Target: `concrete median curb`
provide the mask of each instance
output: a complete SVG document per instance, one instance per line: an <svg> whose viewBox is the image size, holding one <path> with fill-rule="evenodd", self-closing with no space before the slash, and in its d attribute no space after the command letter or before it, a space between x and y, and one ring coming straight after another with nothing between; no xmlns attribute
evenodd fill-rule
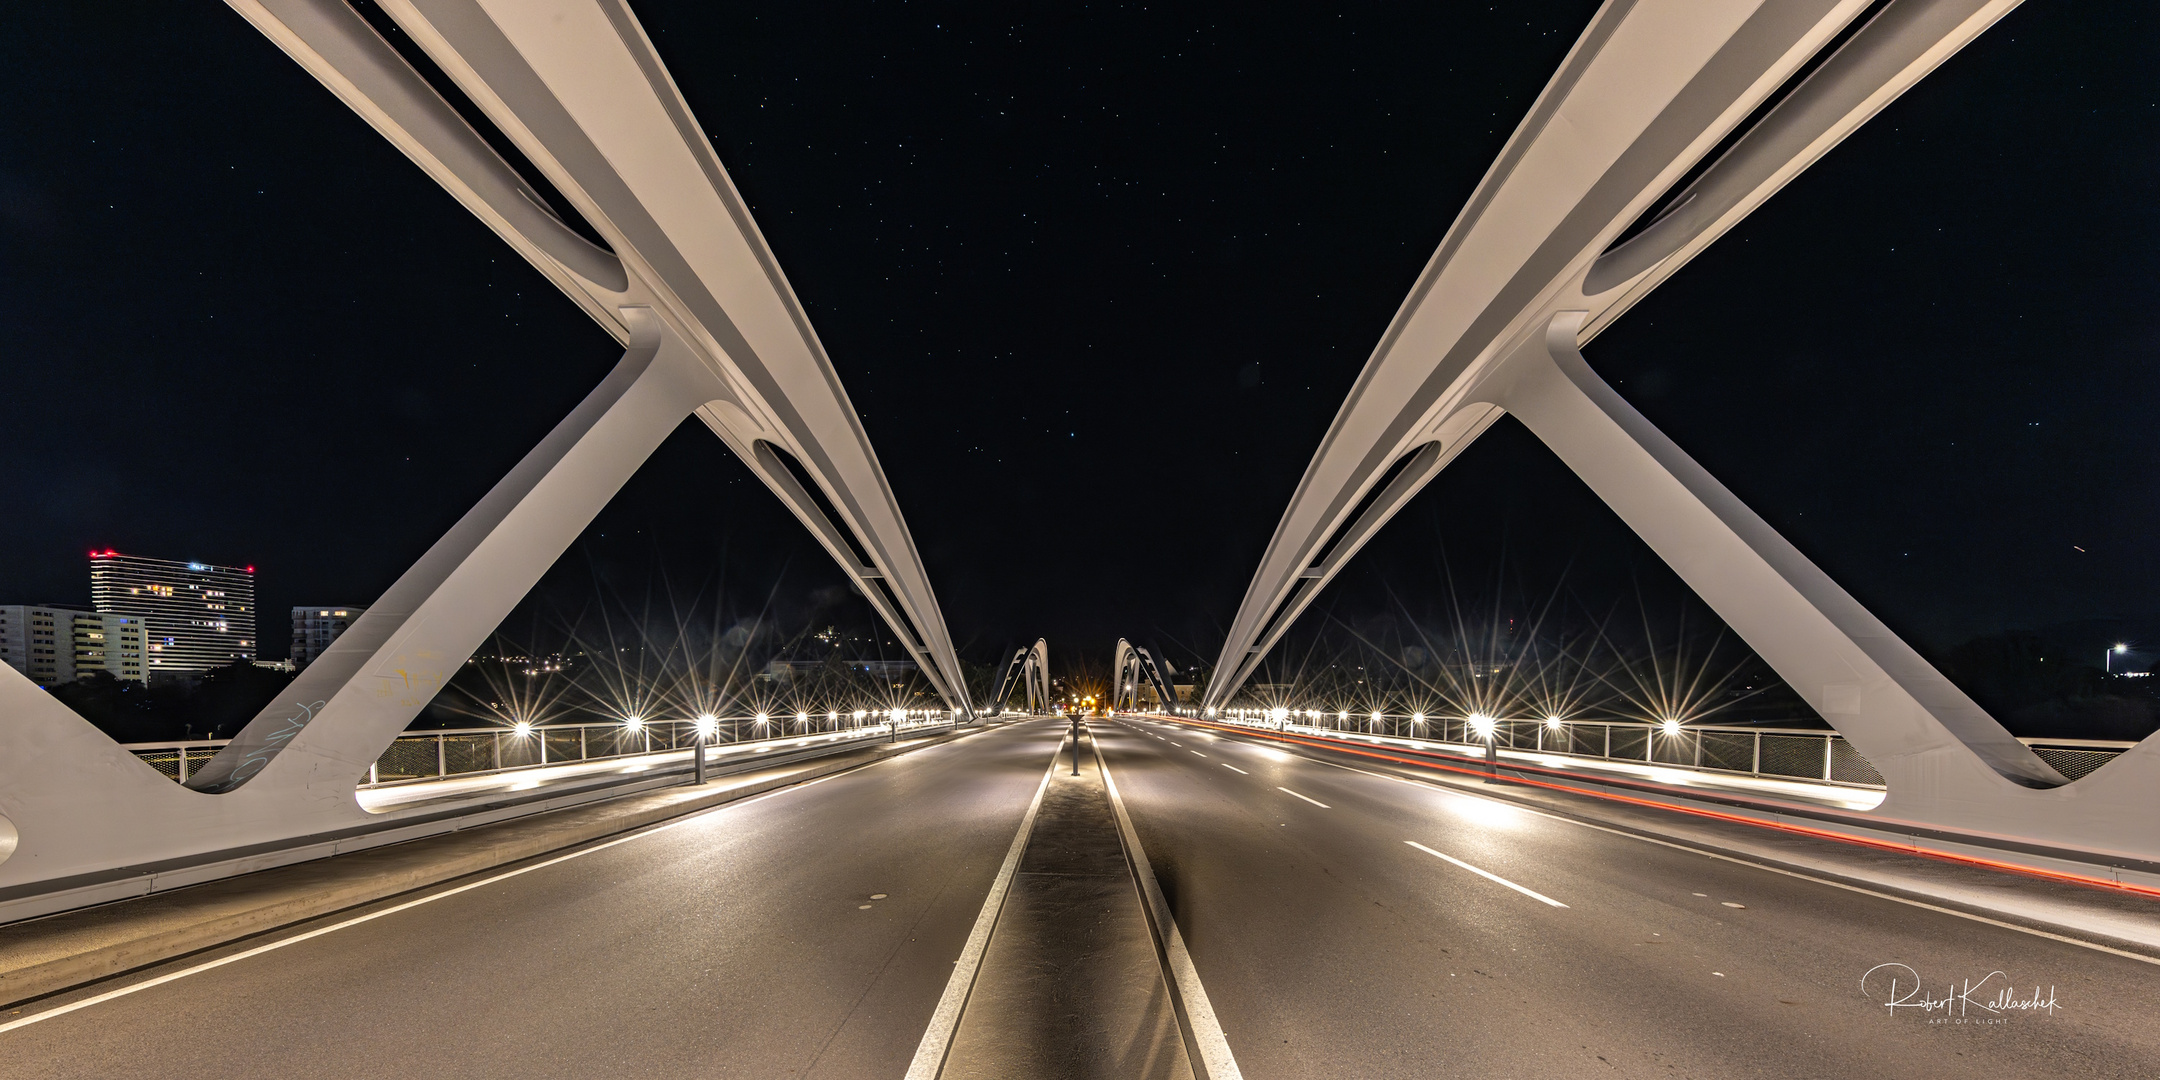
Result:
<svg viewBox="0 0 2160 1080"><path fill-rule="evenodd" d="M736 776L698 788L687 786L646 792L247 875L0 927L0 1009L280 928L659 823L782 788L857 769L972 733L958 732L899 747L883 746Z"/></svg>

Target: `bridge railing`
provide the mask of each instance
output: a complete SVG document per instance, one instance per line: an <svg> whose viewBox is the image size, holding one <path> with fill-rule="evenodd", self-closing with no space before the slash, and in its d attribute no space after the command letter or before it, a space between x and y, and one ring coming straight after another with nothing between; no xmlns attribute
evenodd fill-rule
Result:
<svg viewBox="0 0 2160 1080"><path fill-rule="evenodd" d="M690 749L697 739L695 720L650 720L634 725L619 721L535 725L529 728L493 726L404 733L384 751L358 786L362 789L459 776L469 776ZM708 746L779 745L805 739L865 739L896 734L893 720L841 714L836 720L814 715L806 722L777 717L761 722L751 717L718 720ZM175 782L184 782L229 742L223 739L121 744L124 748ZM951 721L924 713L898 720L898 733L951 726Z"/></svg>
<svg viewBox="0 0 2160 1080"><path fill-rule="evenodd" d="M1836 731L1806 728L1660 724L1624 721L1491 720L1491 738L1500 749L1874 789L1885 787L1881 773ZM1234 709L1212 720L1238 726L1338 737L1375 737L1432 741L1473 753L1481 752L1485 742L1472 720L1398 715L1356 715L1295 713L1281 721L1273 720L1271 711ZM2034 753L2071 780L2081 779L2136 744L2128 741L2021 738Z"/></svg>

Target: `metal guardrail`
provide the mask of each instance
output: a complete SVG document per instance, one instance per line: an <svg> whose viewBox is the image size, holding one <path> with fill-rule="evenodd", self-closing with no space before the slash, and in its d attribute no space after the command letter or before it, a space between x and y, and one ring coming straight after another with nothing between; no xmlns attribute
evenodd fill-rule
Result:
<svg viewBox="0 0 2160 1080"><path fill-rule="evenodd" d="M634 724L611 722L451 729L403 734L371 765L361 789L459 776L469 776L690 749L697 739L695 720L656 720ZM813 717L805 724L792 719L725 719L718 721L708 747L783 743L839 735L854 738L893 736L924 729L951 727L950 719L910 719L861 723L845 713L836 720ZM123 748L176 782L183 782L228 743L227 739L121 744Z"/></svg>
<svg viewBox="0 0 2160 1080"><path fill-rule="evenodd" d="M1816 729L1657 724L1619 721L1492 720L1490 737L1502 749L1876 789L1886 787L1880 772L1837 732ZM1317 722L1305 711L1281 720L1272 719L1272 710L1235 710L1211 719L1215 722L1264 730L1300 732L1332 737L1366 735L1425 740L1479 749L1485 742L1472 720L1391 715L1322 715ZM2021 739L2034 753L2071 780L2081 779L2136 744L2123 740Z"/></svg>

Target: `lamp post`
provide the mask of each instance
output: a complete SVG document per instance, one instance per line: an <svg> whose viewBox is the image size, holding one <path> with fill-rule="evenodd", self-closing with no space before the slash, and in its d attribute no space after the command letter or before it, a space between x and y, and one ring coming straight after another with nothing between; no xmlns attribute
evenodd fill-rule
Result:
<svg viewBox="0 0 2160 1080"><path fill-rule="evenodd" d="M694 782L699 785L706 784L706 746L717 728L717 717L708 713L698 716L693 724L695 733L693 750L694 770Z"/></svg>
<svg viewBox="0 0 2160 1080"><path fill-rule="evenodd" d="M2103 656L2104 674L2112 674L2111 665L2113 655L2125 653L2128 645L2119 642L2112 649L2105 651Z"/></svg>
<svg viewBox="0 0 2160 1080"><path fill-rule="evenodd" d="M1497 750L1496 725L1492 718L1476 713L1469 718L1472 729L1482 740L1486 746L1484 755L1488 783L1497 778Z"/></svg>
<svg viewBox="0 0 2160 1080"><path fill-rule="evenodd" d="M1073 748L1072 775L1076 777L1080 775L1080 742L1082 726L1082 713L1076 709L1071 716Z"/></svg>

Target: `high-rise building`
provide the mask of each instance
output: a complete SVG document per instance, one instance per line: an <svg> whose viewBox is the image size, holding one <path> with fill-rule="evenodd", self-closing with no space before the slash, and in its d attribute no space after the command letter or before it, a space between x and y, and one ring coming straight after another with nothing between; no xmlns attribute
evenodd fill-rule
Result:
<svg viewBox="0 0 2160 1080"><path fill-rule="evenodd" d="M123 679L147 682L147 636L143 619L49 605L0 605L0 660L42 686L54 686L74 680L98 669Z"/></svg>
<svg viewBox="0 0 2160 1080"><path fill-rule="evenodd" d="M132 556L109 550L91 553L92 600L97 612L142 619L147 634L146 676L198 674L236 662L252 661L257 655L254 567L242 568Z"/></svg>
<svg viewBox="0 0 2160 1080"><path fill-rule="evenodd" d="M357 621L366 608L351 606L300 606L293 608L291 617L292 629L291 660L297 667L304 667L322 654L336 638Z"/></svg>

